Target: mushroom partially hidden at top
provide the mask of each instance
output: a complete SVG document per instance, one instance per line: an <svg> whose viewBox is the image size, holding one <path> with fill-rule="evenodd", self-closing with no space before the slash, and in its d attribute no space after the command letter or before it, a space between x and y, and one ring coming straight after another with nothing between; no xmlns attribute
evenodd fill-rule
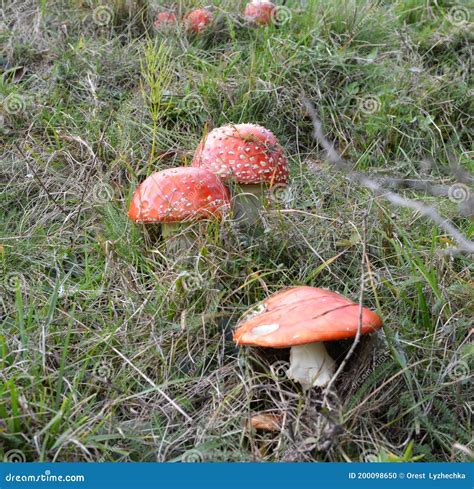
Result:
<svg viewBox="0 0 474 489"><path fill-rule="evenodd" d="M212 12L204 8L191 10L184 18L184 23L187 31L194 34L200 33L206 30L214 19Z"/></svg>
<svg viewBox="0 0 474 489"><path fill-rule="evenodd" d="M360 318L360 306L336 293L323 289L303 286L288 289L277 293L261 303L241 320L234 335L234 341L239 345L248 345L273 348L290 348L290 367L286 374L289 378L300 383L305 390L315 386L323 387L328 384L334 373L335 363L326 350L323 342L346 339L356 336L360 325L360 334L373 333L382 326L382 321L377 314L364 307Z"/></svg>
<svg viewBox="0 0 474 489"><path fill-rule="evenodd" d="M154 22L154 27L158 30L168 30L177 24L177 17L174 11L163 11L156 14Z"/></svg>
<svg viewBox="0 0 474 489"><path fill-rule="evenodd" d="M145 224L161 223L164 237L168 237L179 231L182 223L205 219L220 219L230 204L228 191L217 176L205 169L190 167L179 167L161 171L153 174L144 180L136 190L129 208L129 217L134 221Z"/></svg>
<svg viewBox="0 0 474 489"><path fill-rule="evenodd" d="M233 199L234 212L237 218L249 224L254 224L257 220L267 188L277 185L286 185L289 178L288 166L283 149L272 132L261 126L254 124L244 124L228 125L212 130L200 143L195 153L192 164L194 166L204 168L220 176L223 181L234 181L240 185L243 193Z"/></svg>
<svg viewBox="0 0 474 489"><path fill-rule="evenodd" d="M270 432L281 431L282 426L283 422L283 415L275 413L258 413L250 417L247 423L247 428L258 430Z"/></svg>
<svg viewBox="0 0 474 489"><path fill-rule="evenodd" d="M275 4L268 0L251 0L246 6L244 13L246 19L250 22L257 25L265 25L270 24L276 8Z"/></svg>

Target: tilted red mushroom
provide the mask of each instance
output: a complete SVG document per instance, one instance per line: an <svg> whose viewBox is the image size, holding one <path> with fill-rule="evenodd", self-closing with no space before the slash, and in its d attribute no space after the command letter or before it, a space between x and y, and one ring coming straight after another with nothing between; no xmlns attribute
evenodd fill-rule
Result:
<svg viewBox="0 0 474 489"><path fill-rule="evenodd" d="M356 336L360 320L360 309L359 305L336 293L324 289L302 286L284 290L268 298L241 320L234 335L236 344L275 348L290 348L290 367L287 373L288 377L298 382L306 389L316 386L325 386L330 380L334 372L335 362L327 352L323 342L346 339ZM361 334L372 333L383 325L379 316L363 306L362 311Z"/></svg>
<svg viewBox="0 0 474 489"><path fill-rule="evenodd" d="M280 431L283 423L283 415L275 413L258 413L253 415L247 423L247 428L258 430L265 431L269 432Z"/></svg>
<svg viewBox="0 0 474 489"><path fill-rule="evenodd" d="M159 30L165 30L177 24L177 17L175 12L169 11L163 11L156 14L154 22L154 27Z"/></svg>
<svg viewBox="0 0 474 489"><path fill-rule="evenodd" d="M247 4L245 9L244 14L247 20L252 23L258 25L265 25L270 24L275 11L276 7L271 1L267 0L253 0Z"/></svg>
<svg viewBox="0 0 474 489"><path fill-rule="evenodd" d="M250 224L256 222L266 189L275 185L286 185L289 178L288 166L283 149L272 132L259 125L247 123L243 124L229 125L214 129L200 143L195 153L192 165L198 167L205 168L220 176L225 181L234 181L240 184L244 193L233 200L235 214Z"/></svg>
<svg viewBox="0 0 474 489"><path fill-rule="evenodd" d="M129 208L129 217L134 221L145 224L156 223L161 223L163 227L163 236L167 237L173 234L180 223L204 219L217 219L221 217L230 204L228 191L218 177L205 169L192 167L179 167L161 171L153 174L143 181L135 192Z"/></svg>
<svg viewBox="0 0 474 489"><path fill-rule="evenodd" d="M193 10L187 14L184 18L185 27L188 32L195 33L200 33L207 29L213 20L214 16L210 10L204 8Z"/></svg>

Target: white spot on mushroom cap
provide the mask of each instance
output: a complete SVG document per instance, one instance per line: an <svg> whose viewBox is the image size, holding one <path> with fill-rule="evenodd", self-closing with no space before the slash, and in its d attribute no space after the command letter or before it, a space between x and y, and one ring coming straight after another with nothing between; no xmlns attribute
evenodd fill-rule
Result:
<svg viewBox="0 0 474 489"><path fill-rule="evenodd" d="M276 323L271 323L273 324L261 325L256 327L251 330L251 333L256 336L261 336L273 333L279 329L280 325Z"/></svg>

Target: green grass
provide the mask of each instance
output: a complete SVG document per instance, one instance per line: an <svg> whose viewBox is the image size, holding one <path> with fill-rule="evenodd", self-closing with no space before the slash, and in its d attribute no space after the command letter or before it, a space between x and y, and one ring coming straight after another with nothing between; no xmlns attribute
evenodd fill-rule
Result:
<svg viewBox="0 0 474 489"><path fill-rule="evenodd" d="M7 8L0 79L2 148L0 167L0 457L15 453L30 461L170 461L183 460L336 461L393 460L459 461L472 459L472 365L473 278L471 256L442 254L454 241L428 220L409 210L397 208L350 182L330 166L313 136L301 96L314 102L328 136L354 167L375 177L393 175L450 186L456 181L449 167L452 161L472 173L472 79L470 73L473 12L467 3L400 1L288 1L290 21L260 29L249 28L238 14L244 2L215 1L217 23L209 33L191 38L181 32L163 35L150 30L152 13L139 2L131 11L116 1L104 26L93 21L97 1L42 2ZM197 256L192 262L170 258L157 230L134 226L125 215L136 185L155 170L190 164L195 147L204 133L227 122L255 122L273 131L285 147L291 167L291 189L286 202L275 202L266 217L266 233L250 237L227 221L204 232L196 226ZM323 406L321 390L305 393L275 372L275 362L285 361L289 352L236 348L231 338L237 320L251 305L285 286L305 284L330 288L358 301L361 284L361 261L371 273L365 281L364 303L383 316L384 331L363 340ZM434 197L408 188L402 194L434 206L472 240L472 217L445 196ZM250 433L243 427L251 413L268 410L286 414L282 433ZM332 355L341 362L352 342L329 344ZM183 11L198 1L179 4Z"/></svg>

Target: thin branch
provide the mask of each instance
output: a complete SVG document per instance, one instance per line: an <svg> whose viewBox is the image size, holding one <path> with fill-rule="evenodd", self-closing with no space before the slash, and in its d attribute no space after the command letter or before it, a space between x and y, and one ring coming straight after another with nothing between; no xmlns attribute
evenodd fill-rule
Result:
<svg viewBox="0 0 474 489"><path fill-rule="evenodd" d="M70 217L68 213L62 206L49 191L42 180L39 175L36 171L32 163L30 167L35 177L47 195L47 196L60 210L66 217ZM17 143L13 143L25 161L26 162L28 161L29 157L25 155L25 154Z"/></svg>
<svg viewBox="0 0 474 489"><path fill-rule="evenodd" d="M363 232L362 249L361 272L359 300L359 317L358 328L351 347L340 364L338 368L332 377L325 390L323 401L324 405L330 392L332 386L337 378L344 369L354 352L360 341L362 331L363 317L363 304L365 285L365 279L367 275L365 271L365 264L367 257L366 249L367 247L367 214L365 214L363 222Z"/></svg>
<svg viewBox="0 0 474 489"><path fill-rule="evenodd" d="M335 166L340 171L344 173L349 180L357 183L369 189L378 195L384 198L397 207L409 208L428 218L453 237L459 246L454 250L457 252L462 251L470 254L474 253L474 242L466 238L448 219L443 217L437 212L435 208L424 204L418 201L403 197L394 192L388 190L380 183L370 178L365 174L361 172L353 171L350 164L339 155L334 146L325 136L323 132L322 124L312 103L305 99L304 103L313 123L313 136L316 140L326 152L327 160Z"/></svg>

